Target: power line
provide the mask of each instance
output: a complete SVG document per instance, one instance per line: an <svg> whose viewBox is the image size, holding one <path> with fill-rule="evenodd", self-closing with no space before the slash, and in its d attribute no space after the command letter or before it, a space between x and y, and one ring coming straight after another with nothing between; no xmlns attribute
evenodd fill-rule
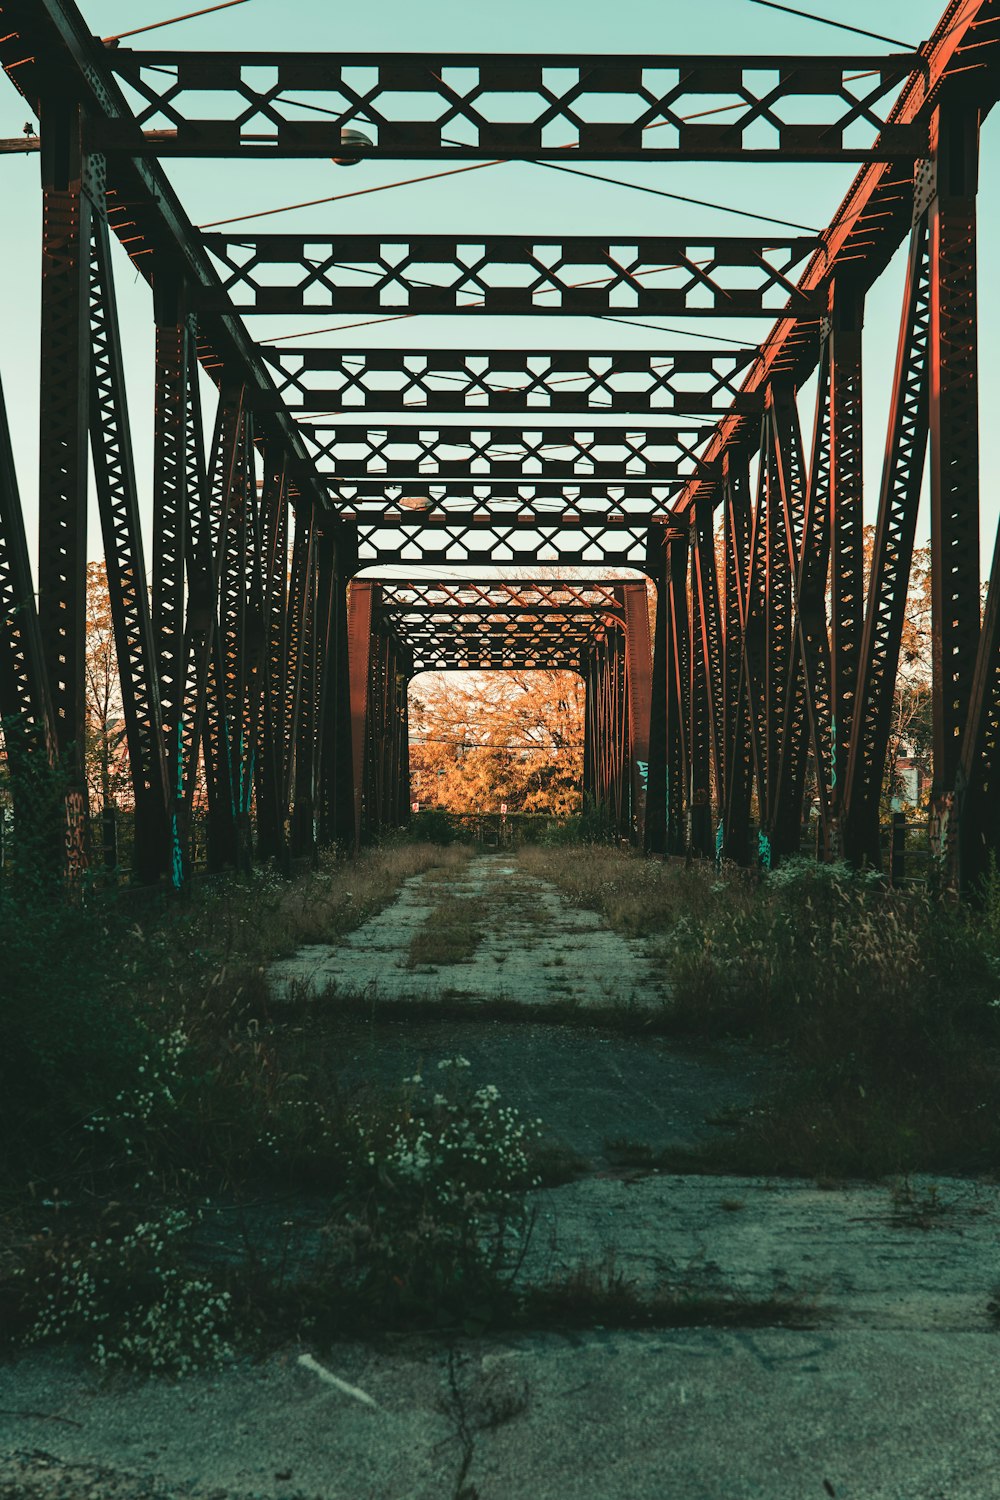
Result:
<svg viewBox="0 0 1000 1500"><path fill-rule="evenodd" d="M919 50L917 45L825 17L780 3L775 0L749 0L749 2L809 20L838 29L850 32L901 47L908 51L915 52Z"/></svg>
<svg viewBox="0 0 1000 1500"><path fill-rule="evenodd" d="M615 185L679 202L713 209L720 212L761 221L784 227L800 229L817 236L821 231L812 226L721 204L710 200L704 200L601 175L596 173L547 161L538 160L531 163L533 165L590 179L611 185Z"/></svg>

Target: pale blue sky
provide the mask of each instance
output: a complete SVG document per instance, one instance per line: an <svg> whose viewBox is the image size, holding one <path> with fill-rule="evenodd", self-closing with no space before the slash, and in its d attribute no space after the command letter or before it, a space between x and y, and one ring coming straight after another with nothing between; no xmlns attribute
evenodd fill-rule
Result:
<svg viewBox="0 0 1000 1500"><path fill-rule="evenodd" d="M894 49L740 0L615 0L504 0L503 5L434 0L343 6L312 0L250 0L244 5L135 39L135 47L379 51L667 53L884 53ZM766 233L752 222L564 176L527 164L510 165L271 218L258 227L312 232L529 231L537 233ZM2 158L4 220L0 248L0 362L29 522L33 527L37 432L39 190L37 155ZM369 162L347 171L319 162L177 162L166 167L195 223L418 175L434 164ZM855 167L655 163L596 169L641 183L825 226L855 172ZM675 348L689 339L587 319L503 319L468 316L414 319L345 333L325 341L351 347L434 344ZM983 421L983 567L988 567L998 515L995 475L1000 446L996 421L1000 376L989 353L1000 335L1000 121L1000 110L984 128L980 202L981 394ZM903 256L899 256L869 297L865 340L867 510L874 513L899 312ZM150 489L152 414L152 334L150 294L122 254L118 282L138 471L145 501ZM815 10L919 44L938 20L943 0L808 0ZM84 0L82 10L95 32L105 36L184 9L177 0L138 4L119 0ZM19 134L26 107L4 78L0 84L0 136ZM768 323L692 320L691 331L760 338ZM256 338L311 326L309 316L290 325L261 317L249 320ZM90 551L98 556L101 544L95 520ZM808 393L801 408L808 427Z"/></svg>

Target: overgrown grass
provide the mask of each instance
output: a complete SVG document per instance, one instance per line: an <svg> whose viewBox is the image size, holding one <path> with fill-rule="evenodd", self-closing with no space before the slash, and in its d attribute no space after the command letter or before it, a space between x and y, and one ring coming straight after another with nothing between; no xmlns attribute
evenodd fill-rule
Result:
<svg viewBox="0 0 1000 1500"><path fill-rule="evenodd" d="M472 959L481 941L486 914L485 901L475 896L445 894L435 905L411 940L405 965L410 969L429 966L453 965Z"/></svg>
<svg viewBox="0 0 1000 1500"><path fill-rule="evenodd" d="M614 928L653 937L669 984L668 1019L692 1036L740 1035L779 1050L788 1060L788 1081L778 1094L735 1119L735 1135L701 1152L690 1164L742 1171L875 1176L918 1170L996 1171L1000 1165L1000 882L989 882L976 909L918 891L898 892L842 866L793 861L764 879L734 870L719 872L707 862L686 868L596 847L576 851L572 861L532 848L519 856L526 870L556 881L573 900L600 911Z"/></svg>
<svg viewBox="0 0 1000 1500"><path fill-rule="evenodd" d="M208 1172L221 1182L267 1155L268 1140L308 1138L313 1122L302 1117L301 1089L261 1034L269 1009L266 968L273 959L307 942L334 942L389 902L405 879L435 867L460 868L468 851L402 842L370 850L354 860L328 856L313 875L288 883L267 870L199 885L186 901L106 895L76 906L26 888L0 888L0 933L3 943L3 1002L0 1006L0 1191L34 1180L42 1185L94 1189L118 1176L132 1184L141 1177Z"/></svg>

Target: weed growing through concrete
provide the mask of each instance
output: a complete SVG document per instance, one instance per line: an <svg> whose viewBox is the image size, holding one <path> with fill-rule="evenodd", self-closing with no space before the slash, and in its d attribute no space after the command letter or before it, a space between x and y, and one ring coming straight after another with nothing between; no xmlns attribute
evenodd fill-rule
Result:
<svg viewBox="0 0 1000 1500"><path fill-rule="evenodd" d="M454 965L471 959L480 943L486 914L485 902L476 897L444 895L435 905L411 940L405 965L411 969L429 966Z"/></svg>
<svg viewBox="0 0 1000 1500"><path fill-rule="evenodd" d="M25 1297L41 1306L24 1337L26 1345L69 1339L81 1343L92 1362L102 1369L120 1367L152 1374L184 1375L200 1368L220 1365L231 1356L232 1308L230 1294L191 1272L182 1249L195 1221L184 1210L167 1210L157 1218L88 1242L66 1240L36 1247L35 1269L21 1268Z"/></svg>
<svg viewBox="0 0 1000 1500"><path fill-rule="evenodd" d="M420 1073L406 1080L400 1110L382 1119L348 1118L354 1133L346 1214L331 1223L332 1270L369 1319L489 1322L495 1305L509 1292L523 1257L532 1221L524 1194L540 1183L529 1153L541 1126L503 1103L495 1084L473 1086L466 1081L468 1061L460 1056L442 1059L426 1081Z"/></svg>
<svg viewBox="0 0 1000 1500"><path fill-rule="evenodd" d="M519 857L527 870L553 880L579 904L596 909L619 931L653 936L670 991L661 1018L662 1029L697 1036L739 1036L775 1049L789 1064L785 1086L731 1123L729 1139L706 1148L689 1166L761 1173L878 1177L906 1171L990 1170L1000 1150L1000 879L987 880L978 907L953 904L925 891L889 891L879 877L809 860L790 860L766 877L704 862L653 861L597 846L578 850L573 860L544 849L525 849Z"/></svg>

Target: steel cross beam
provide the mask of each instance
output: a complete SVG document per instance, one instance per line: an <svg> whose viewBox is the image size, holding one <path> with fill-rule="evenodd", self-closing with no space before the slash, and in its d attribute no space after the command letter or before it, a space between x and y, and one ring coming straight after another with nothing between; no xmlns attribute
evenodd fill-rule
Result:
<svg viewBox="0 0 1000 1500"><path fill-rule="evenodd" d="M700 429L663 426L629 429L606 427L507 427L396 425L385 427L337 425L300 422L300 429L323 477L336 481L376 477L387 482L402 479L426 483L453 479L461 481L600 481L617 484L682 478L699 468L697 449L704 436Z"/></svg>
<svg viewBox="0 0 1000 1500"><path fill-rule="evenodd" d="M476 417L510 412L538 417L562 414L578 416L603 412L648 415L722 414L732 404L749 412L761 409L760 396L740 394L738 381L757 356L754 350L695 350L651 351L618 349L592 352L568 349L550 351L429 349L365 351L261 344L259 352L274 374L277 399L291 412L350 416L425 410L430 413L461 413Z"/></svg>
<svg viewBox="0 0 1000 1500"><path fill-rule="evenodd" d="M604 640L609 630L624 628L625 616L621 587L612 583L576 584L546 580L519 582L506 583L497 581L415 583L379 582L380 617L412 659L413 672L428 670L556 669L578 669L586 651Z"/></svg>
<svg viewBox="0 0 1000 1500"><path fill-rule="evenodd" d="M392 234L212 234L202 238L218 269L220 282L199 292L199 306L213 311L233 305L245 314L475 314L479 316L546 313L552 315L651 314L758 317L782 311L801 319L823 311L821 297L796 290L795 270L818 248L816 237L579 236Z"/></svg>
<svg viewBox="0 0 1000 1500"><path fill-rule="evenodd" d="M586 685L584 791L588 804L619 834L643 842L650 734L650 649L646 583L536 579L514 581L482 580L407 582L361 578L351 585L353 711L360 777L357 787L357 836L365 837L397 824L403 811L390 793L399 786L404 749L400 727L405 714L405 684L413 674L425 670L571 669L582 673Z"/></svg>
<svg viewBox="0 0 1000 1500"><path fill-rule="evenodd" d="M166 175L155 161L139 159L141 153L117 153L108 170L107 188L114 207L109 213L110 228L124 246L138 271L151 284L167 280L214 293L214 314L199 309L198 359L214 383L244 386L265 412L261 433L274 437L288 453L289 472L297 488L307 490L320 506L324 498L294 424L274 399L274 381L239 318L220 291L218 276ZM103 126L134 129L130 107L111 66L114 54L90 33L72 0L2 0L0 7L0 62L34 114L40 117L43 97L59 100L61 109L77 105L83 110L86 151L98 150L95 137Z"/></svg>
<svg viewBox="0 0 1000 1500"><path fill-rule="evenodd" d="M928 129L928 147L915 154L918 161L929 153L929 126L934 107L951 99L986 116L1000 96L1000 0L950 0L930 38L920 49L920 60L890 111L889 121L894 129L922 120ZM914 200L914 159L898 162L873 162L861 168L839 206L797 285L800 293L807 298L826 287L846 267L861 295L876 281L910 231ZM760 358L752 366L740 390L745 397L764 392L774 377L788 376L799 388L815 367L820 347L814 326L788 315L779 318L761 345ZM721 461L728 450L753 447L756 419L734 408L719 424L703 455L708 466ZM699 481L692 482L678 504L685 511L694 504Z"/></svg>
<svg viewBox="0 0 1000 1500"><path fill-rule="evenodd" d="M669 516L673 502L685 482L680 480L626 488L620 484L486 483L451 482L437 485L418 480L405 487L370 480L331 485L331 508L342 520L389 525L422 523L429 530L457 523L478 531L512 523L549 525L558 518L569 528L603 529L634 521L652 521Z"/></svg>
<svg viewBox="0 0 1000 1500"><path fill-rule="evenodd" d="M445 54L429 55L142 51L118 48L110 63L136 105L134 121L105 121L97 138L101 148L168 156L349 157L483 159L765 160L835 161L884 160L920 155L924 139L918 122L893 122L890 107L898 86L920 61L914 55L801 57L515 55ZM343 137L344 131L362 132L366 143Z"/></svg>
<svg viewBox="0 0 1000 1500"><path fill-rule="evenodd" d="M627 566L642 570L647 569L649 526L646 522L588 525L556 519L506 522L496 519L487 527L456 518L442 518L436 521L409 522L392 519L373 524L358 522L358 562L364 567L381 564L456 565L496 566L509 564L529 568L538 564L574 566Z"/></svg>

